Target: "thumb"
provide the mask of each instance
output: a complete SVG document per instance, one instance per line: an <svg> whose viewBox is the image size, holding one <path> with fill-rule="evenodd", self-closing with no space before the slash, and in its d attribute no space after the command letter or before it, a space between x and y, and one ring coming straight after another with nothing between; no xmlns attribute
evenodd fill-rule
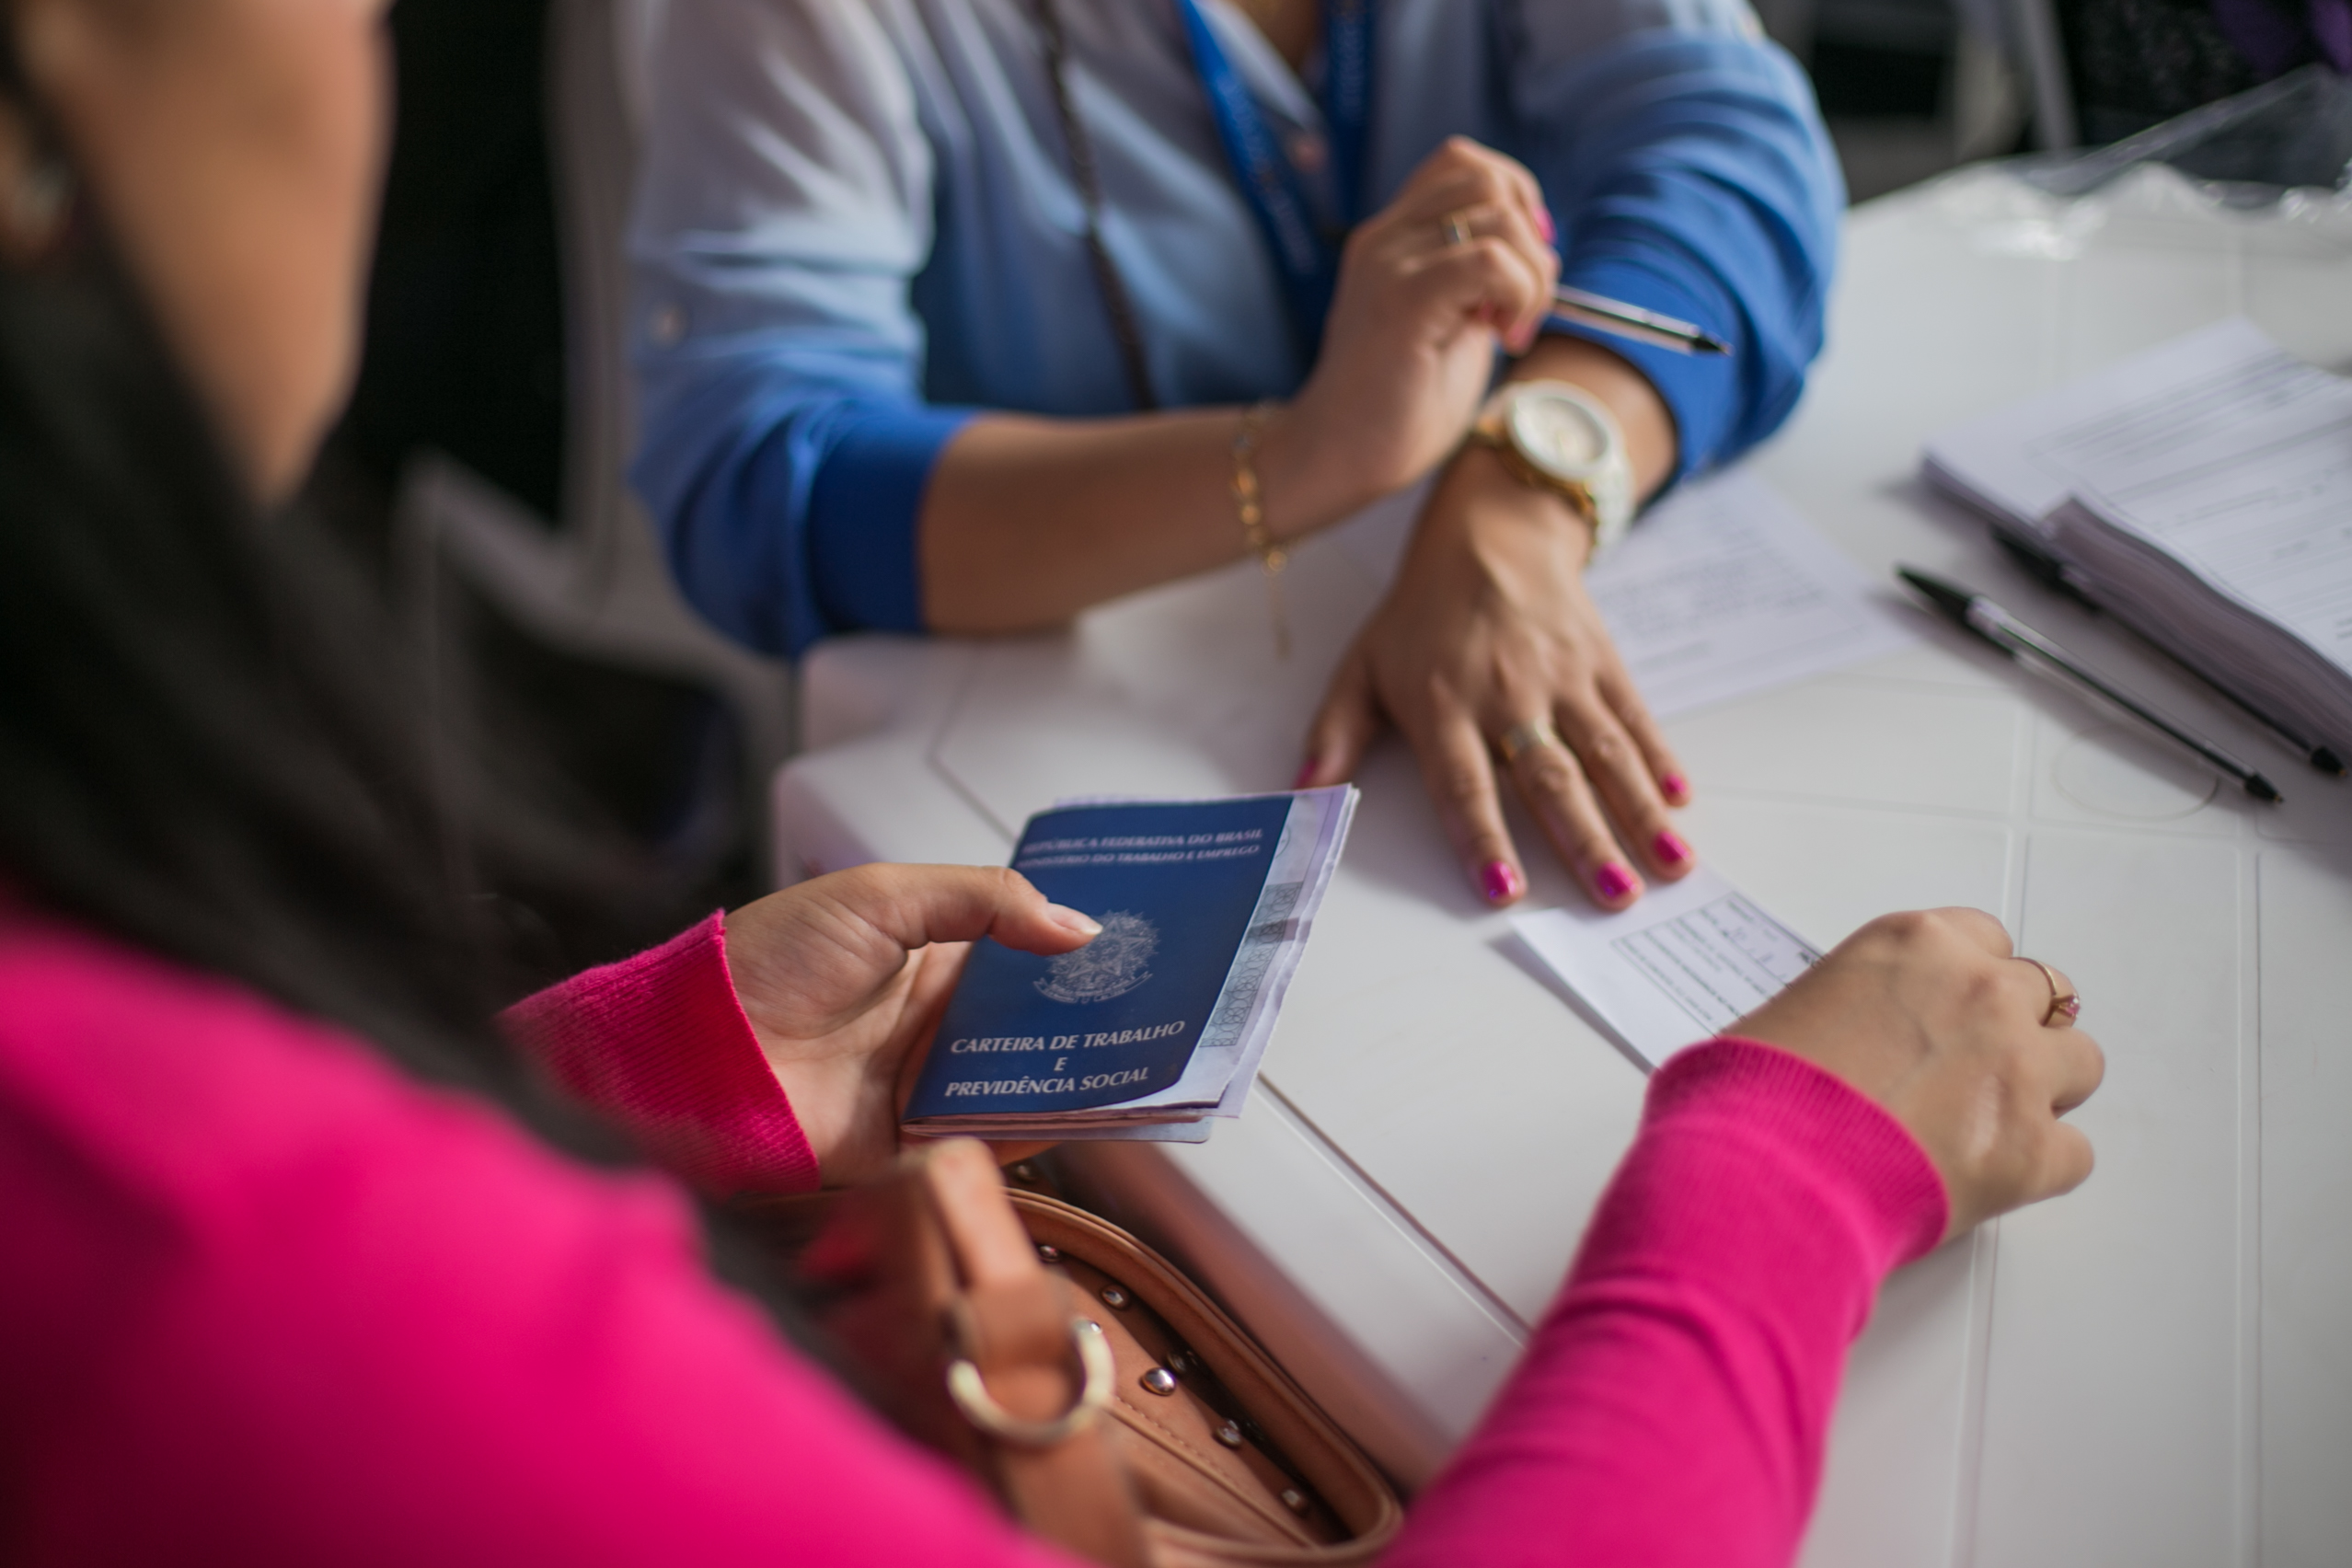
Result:
<svg viewBox="0 0 2352 1568"><path fill-rule="evenodd" d="M1351 778L1382 727L1382 716L1372 685L1368 663L1360 652L1353 650L1335 674L1320 708L1309 729L1305 762L1292 787L1303 789L1334 784Z"/></svg>
<svg viewBox="0 0 2352 1568"><path fill-rule="evenodd" d="M912 950L934 943L969 941L990 936L1006 946L1031 952L1059 953L1085 944L1100 932L1100 924L1083 913L1051 903L1025 878L1008 868L876 864L836 874L843 885L824 890L828 896L904 949Z"/></svg>

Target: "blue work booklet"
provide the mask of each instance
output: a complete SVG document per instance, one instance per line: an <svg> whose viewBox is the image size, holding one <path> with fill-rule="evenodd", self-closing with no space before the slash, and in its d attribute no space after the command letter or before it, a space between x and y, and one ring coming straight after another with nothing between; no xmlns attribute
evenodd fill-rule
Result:
<svg viewBox="0 0 2352 1568"><path fill-rule="evenodd" d="M904 1115L909 1131L997 1137L1140 1137L1196 1141L1207 1136L1207 1119L1239 1115L1351 822L1357 792L1339 788L1191 801L1084 801L1066 803L1030 819L1011 864L1051 899L1091 915L1104 928L1089 945L1055 958L1039 957L984 940L974 949Z"/></svg>

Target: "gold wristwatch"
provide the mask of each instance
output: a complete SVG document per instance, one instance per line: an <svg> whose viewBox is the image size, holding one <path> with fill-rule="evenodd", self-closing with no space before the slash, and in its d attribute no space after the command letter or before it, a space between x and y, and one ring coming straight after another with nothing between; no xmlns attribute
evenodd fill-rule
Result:
<svg viewBox="0 0 2352 1568"><path fill-rule="evenodd" d="M1625 535L1634 513L1632 472L1621 430L1607 407L1580 388L1560 380L1507 383L1486 401L1471 429L1471 439L1496 449L1508 471L1522 482L1561 495L1592 525L1595 536L1591 559L1597 560Z"/></svg>

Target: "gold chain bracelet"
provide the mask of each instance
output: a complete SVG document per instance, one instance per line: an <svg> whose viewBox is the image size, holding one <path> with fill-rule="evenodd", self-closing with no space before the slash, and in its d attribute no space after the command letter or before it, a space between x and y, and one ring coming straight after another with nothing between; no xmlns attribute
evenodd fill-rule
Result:
<svg viewBox="0 0 2352 1568"><path fill-rule="evenodd" d="M1268 585L1270 611L1277 658L1288 658L1289 638L1279 579L1288 560L1286 548L1268 533L1254 462L1258 440L1275 404L1270 400L1252 405L1244 412L1232 442L1233 472L1231 489L1246 547L1258 557Z"/></svg>

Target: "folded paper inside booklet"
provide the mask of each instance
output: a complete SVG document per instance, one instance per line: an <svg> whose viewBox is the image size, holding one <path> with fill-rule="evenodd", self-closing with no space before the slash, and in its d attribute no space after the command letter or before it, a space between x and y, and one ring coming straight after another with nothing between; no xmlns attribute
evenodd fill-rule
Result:
<svg viewBox="0 0 2352 1568"><path fill-rule="evenodd" d="M1205 1139L1211 1119L1239 1116L1343 843L1357 799L1352 785L1327 789L1200 801L1092 801L1066 802L1030 819L1010 863L1052 900L1091 915L1103 928L1089 945L1051 959L983 941L975 946L948 1007L904 1117L908 1130L997 1137Z"/></svg>
<svg viewBox="0 0 2352 1568"><path fill-rule="evenodd" d="M1652 1070L1677 1050L1724 1032L1818 962L1821 952L1703 866L1680 882L1654 888L1630 909L1612 914L1585 906L1533 912L1513 918L1519 936L1619 1043Z"/></svg>

